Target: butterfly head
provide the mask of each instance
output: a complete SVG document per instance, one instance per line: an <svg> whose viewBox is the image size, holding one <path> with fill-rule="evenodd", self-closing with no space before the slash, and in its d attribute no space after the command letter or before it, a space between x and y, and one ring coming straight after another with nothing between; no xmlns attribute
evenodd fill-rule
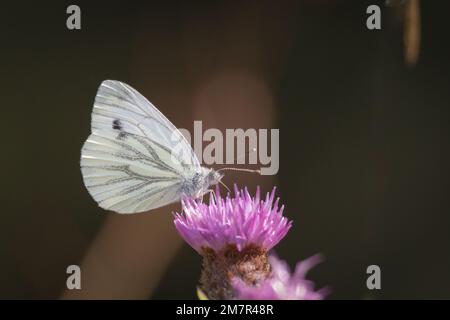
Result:
<svg viewBox="0 0 450 320"><path fill-rule="evenodd" d="M224 175L221 173L212 169L206 168L201 168L204 170L205 178L205 187L207 188L210 186L218 184L220 182Z"/></svg>
<svg viewBox="0 0 450 320"><path fill-rule="evenodd" d="M190 194L197 198L200 197L209 191L211 186L219 184L224 175L219 172L209 168L201 167L201 173L196 174L193 179L191 191L194 191ZM187 184L190 186L192 184Z"/></svg>

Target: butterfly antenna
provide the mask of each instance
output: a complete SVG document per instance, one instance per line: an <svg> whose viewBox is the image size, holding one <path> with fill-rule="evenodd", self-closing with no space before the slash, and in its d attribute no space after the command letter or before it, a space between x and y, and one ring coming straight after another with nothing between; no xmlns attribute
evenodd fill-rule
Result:
<svg viewBox="0 0 450 320"><path fill-rule="evenodd" d="M212 194L212 199L213 197L215 204L217 201L216 200L216 196L214 191L210 189L209 191L208 189L208 191L210 195L210 199Z"/></svg>
<svg viewBox="0 0 450 320"><path fill-rule="evenodd" d="M262 174L260 170L256 170L241 168L225 167L227 168L223 168L216 170L219 171L225 170L234 171L241 171L246 172ZM251 152L256 152L257 149L256 148L252 148L252 150L245 152L247 153L242 154L235 158L235 160L239 160L237 159L244 157L248 154L253 153ZM228 191L230 191L228 187L222 183L220 184L222 184L226 187Z"/></svg>
<svg viewBox="0 0 450 320"><path fill-rule="evenodd" d="M217 170L215 170L219 172L223 170L234 171L240 171L245 172L256 173L261 174L261 171L258 169L254 170L250 169L241 168L225 167L227 168L222 168Z"/></svg>

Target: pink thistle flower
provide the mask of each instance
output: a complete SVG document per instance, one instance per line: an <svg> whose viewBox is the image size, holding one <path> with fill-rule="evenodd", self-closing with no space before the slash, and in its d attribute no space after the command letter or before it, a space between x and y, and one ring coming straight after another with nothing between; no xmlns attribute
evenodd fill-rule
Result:
<svg viewBox="0 0 450 320"><path fill-rule="evenodd" d="M268 251L283 239L292 226L292 222L283 216L284 206L279 207L279 198L275 199L275 187L262 201L259 186L254 197L250 196L247 187L240 191L235 184L234 191L234 196L221 197L218 187L215 193L210 197L209 204L190 198L182 198L182 213L174 213L174 223L177 230L185 241L203 257L202 269L199 291L209 299L279 299L312 300L322 299L326 294L327 288L314 292L314 283L305 279L305 274L321 260L319 254L297 264L295 271L292 275L287 264L274 256L268 256Z"/></svg>
<svg viewBox="0 0 450 320"><path fill-rule="evenodd" d="M203 257L202 271L200 281L200 290L210 299L233 299L236 293L232 285L233 278L237 278L249 285L254 285L260 283L270 276L271 270L267 255L267 252L283 239L291 227L292 222L282 215L284 207L279 208L279 199L275 199L275 189L262 200L258 186L255 197L251 197L247 189L241 190L235 185L233 197L229 195L222 197L217 187L215 194L210 197L209 205L197 200L186 198L182 200L183 213L176 213L174 219L176 228L184 240Z"/></svg>
<svg viewBox="0 0 450 320"><path fill-rule="evenodd" d="M224 199L216 188L215 197L211 197L208 205L199 200L185 198L181 201L184 214L176 213L174 221L176 228L185 241L192 247L201 254L205 248L209 248L217 252L229 245L235 245L238 251L242 251L245 247L252 245L267 251L274 247L287 234L293 222L282 216L284 206L279 207L279 198L275 199L275 187L271 194L267 193L265 200L260 200L260 188L258 186L255 197L251 197L247 189L239 190L235 184L233 197L227 195Z"/></svg>

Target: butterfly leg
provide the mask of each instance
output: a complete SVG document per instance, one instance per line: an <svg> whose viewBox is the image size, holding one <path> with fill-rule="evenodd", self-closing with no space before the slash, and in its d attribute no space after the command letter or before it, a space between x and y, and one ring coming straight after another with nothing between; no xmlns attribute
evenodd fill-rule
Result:
<svg viewBox="0 0 450 320"><path fill-rule="evenodd" d="M217 203L216 195L214 191L215 190L211 190L210 188L209 192L210 194L210 198L212 194L212 198L213 198L215 203Z"/></svg>

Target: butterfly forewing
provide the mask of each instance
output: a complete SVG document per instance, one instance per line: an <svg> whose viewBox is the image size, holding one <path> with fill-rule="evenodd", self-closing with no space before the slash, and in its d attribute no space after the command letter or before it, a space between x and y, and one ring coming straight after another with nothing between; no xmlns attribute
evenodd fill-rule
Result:
<svg viewBox="0 0 450 320"><path fill-rule="evenodd" d="M200 171L200 165L191 147L179 130L144 97L128 85L117 81L107 80L102 83L97 94L92 115L92 123L91 134L83 146L81 156L81 168L84 181L89 192L102 208L108 209L121 213L132 213L145 211L177 201L180 197L182 184L185 179Z"/></svg>

